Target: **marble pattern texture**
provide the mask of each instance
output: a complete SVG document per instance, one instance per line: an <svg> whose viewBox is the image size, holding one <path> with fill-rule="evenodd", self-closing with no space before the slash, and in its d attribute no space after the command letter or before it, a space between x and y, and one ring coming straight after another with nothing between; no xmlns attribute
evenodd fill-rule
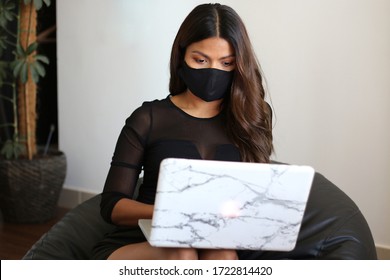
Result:
<svg viewBox="0 0 390 280"><path fill-rule="evenodd" d="M256 250L277 250L288 251L294 248L302 219L315 170L307 166L241 163L237 169L230 168L238 163L226 162L218 162L199 160L185 160L184 166L182 160L176 159L165 159L160 166L160 176L156 196L155 209L152 222L153 231L149 241L153 246L178 247L249 249Z"/></svg>

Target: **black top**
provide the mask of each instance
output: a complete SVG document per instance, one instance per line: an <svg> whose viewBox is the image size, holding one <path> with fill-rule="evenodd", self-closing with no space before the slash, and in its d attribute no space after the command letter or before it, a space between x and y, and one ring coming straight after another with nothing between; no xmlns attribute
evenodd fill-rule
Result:
<svg viewBox="0 0 390 280"><path fill-rule="evenodd" d="M144 169L143 184L140 188L137 200L144 203L153 204L154 202L160 162L164 159L171 157L180 158L240 161L240 155L239 151L228 138L225 129L225 118L224 111L212 118L196 118L186 113L172 103L169 97L165 99L143 103L127 120L119 136L107 178L105 184L102 198L101 209L102 216L109 222L112 210L116 202L123 197L132 198L140 172Z"/></svg>

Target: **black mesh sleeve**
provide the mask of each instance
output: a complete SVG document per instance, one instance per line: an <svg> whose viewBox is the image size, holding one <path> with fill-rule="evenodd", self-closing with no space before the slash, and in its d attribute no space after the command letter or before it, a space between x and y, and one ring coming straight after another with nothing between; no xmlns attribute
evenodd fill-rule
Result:
<svg viewBox="0 0 390 280"><path fill-rule="evenodd" d="M131 198L121 193L111 192L103 192L101 198L100 209L100 213L104 220L109 223L112 223L111 216L112 211L115 205L120 199L125 198Z"/></svg>
<svg viewBox="0 0 390 280"><path fill-rule="evenodd" d="M117 202L123 197L132 198L136 187L136 186L143 164L144 150L151 124L151 118L150 111L146 105L143 105L133 112L133 113L127 120L118 138L111 164L106 180L103 191L101 205L101 213L105 220L111 222L111 216L112 210Z"/></svg>

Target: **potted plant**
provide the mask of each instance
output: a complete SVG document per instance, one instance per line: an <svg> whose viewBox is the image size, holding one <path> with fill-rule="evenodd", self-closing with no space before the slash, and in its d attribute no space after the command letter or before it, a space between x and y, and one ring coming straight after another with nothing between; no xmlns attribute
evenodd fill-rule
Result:
<svg viewBox="0 0 390 280"><path fill-rule="evenodd" d="M49 63L48 58L37 52L38 47L37 38L37 11L46 5L50 6L50 0L1 0L0 5L0 98L3 115L5 107L10 108L7 113L12 117L0 116L4 121L0 126L6 133L1 134L0 177L0 207L4 220L10 222L26 223L43 222L52 218L55 214L58 201L65 177L66 169L66 157L61 151L49 151L49 140L43 150L38 152L36 141L36 128L37 118L36 107L37 85L40 78L46 76L44 65Z"/></svg>

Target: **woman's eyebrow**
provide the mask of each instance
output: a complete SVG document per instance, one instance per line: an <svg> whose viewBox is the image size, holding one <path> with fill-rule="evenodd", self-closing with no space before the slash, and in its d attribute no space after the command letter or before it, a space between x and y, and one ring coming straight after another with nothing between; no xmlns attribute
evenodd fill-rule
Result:
<svg viewBox="0 0 390 280"><path fill-rule="evenodd" d="M221 58L222 59L230 58L234 58L236 56L233 54L229 55L228 55Z"/></svg>
<svg viewBox="0 0 390 280"><path fill-rule="evenodd" d="M191 52L197 54L198 54L208 59L209 59L209 56L199 51L195 51L197 50Z"/></svg>

